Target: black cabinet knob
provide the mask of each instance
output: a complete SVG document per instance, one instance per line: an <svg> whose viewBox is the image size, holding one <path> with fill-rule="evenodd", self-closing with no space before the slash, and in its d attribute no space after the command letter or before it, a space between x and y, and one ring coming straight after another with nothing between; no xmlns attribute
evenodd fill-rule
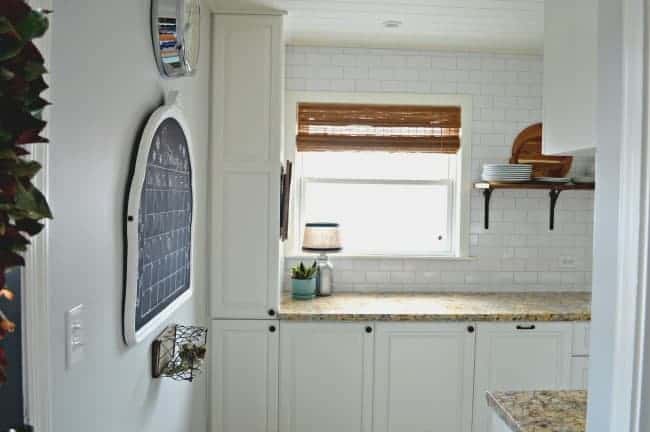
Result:
<svg viewBox="0 0 650 432"><path fill-rule="evenodd" d="M269 327L269 331L272 333L276 331L276 327L272 325Z"/></svg>
<svg viewBox="0 0 650 432"><path fill-rule="evenodd" d="M372 328L371 326L367 326L365 329L366 333L370 333L372 332Z"/></svg>
<svg viewBox="0 0 650 432"><path fill-rule="evenodd" d="M470 333L473 333L475 331L475 327L470 325L470 326L467 327L467 331Z"/></svg>
<svg viewBox="0 0 650 432"><path fill-rule="evenodd" d="M273 309L269 309L268 311L268 315L271 316L275 316L275 310Z"/></svg>

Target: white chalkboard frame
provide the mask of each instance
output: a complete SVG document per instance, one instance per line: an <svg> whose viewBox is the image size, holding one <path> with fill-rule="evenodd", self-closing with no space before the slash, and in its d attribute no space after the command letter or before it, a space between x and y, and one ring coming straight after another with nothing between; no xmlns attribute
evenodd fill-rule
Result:
<svg viewBox="0 0 650 432"><path fill-rule="evenodd" d="M185 135L186 139L190 163L194 168L193 145L189 126L180 108L177 104L177 92L171 92L166 99L165 104L156 110L150 117L143 131L139 145L135 163L128 197L127 212L125 216L127 246L126 251L126 274L123 313L123 332L125 343L130 346L143 341L146 337L166 323L172 314L192 297L194 286L194 273L196 198L192 200L191 244L190 257L190 287L143 326L136 330L136 309L139 253L138 244L138 229L137 216L140 210L140 201L145 179L148 158L153 138L162 122L169 118L176 120L180 125ZM194 190L195 180L194 169L191 169L191 185Z"/></svg>

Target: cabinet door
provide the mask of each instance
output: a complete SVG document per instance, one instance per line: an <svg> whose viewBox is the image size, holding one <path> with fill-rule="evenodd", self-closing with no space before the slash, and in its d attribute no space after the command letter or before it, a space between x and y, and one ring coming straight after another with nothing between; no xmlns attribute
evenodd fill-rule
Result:
<svg viewBox="0 0 650 432"><path fill-rule="evenodd" d="M213 320L211 330L210 360L211 364L211 432L277 432L278 359L279 339L278 322L269 320Z"/></svg>
<svg viewBox="0 0 650 432"><path fill-rule="evenodd" d="M588 356L590 349L590 322L575 322L574 325L573 332L572 355L575 356Z"/></svg>
<svg viewBox="0 0 650 432"><path fill-rule="evenodd" d="M512 430L495 412L491 413L492 425L492 429L490 429L494 432L512 432Z"/></svg>
<svg viewBox="0 0 650 432"><path fill-rule="evenodd" d="M302 323L282 322L281 326L280 373L280 431L285 432L371 432L371 419L373 334L371 325L359 323Z"/></svg>
<svg viewBox="0 0 650 432"><path fill-rule="evenodd" d="M374 413L374 432L430 431L471 432L474 367L474 333L469 324L451 323L381 323L376 326Z"/></svg>
<svg viewBox="0 0 650 432"><path fill-rule="evenodd" d="M590 357L573 357L571 360L571 389L587 390L588 386L589 358Z"/></svg>
<svg viewBox="0 0 650 432"><path fill-rule="evenodd" d="M595 147L595 132L597 69L597 8L592 0L544 0L545 17L543 91L543 152L549 154L562 153L582 149Z"/></svg>
<svg viewBox="0 0 650 432"><path fill-rule="evenodd" d="M474 432L485 432L490 430L489 413L485 393L491 391L548 390L566 388L570 385L570 370L572 330L572 323L480 323L477 328L475 396L474 407Z"/></svg>
<svg viewBox="0 0 650 432"><path fill-rule="evenodd" d="M283 65L282 16L261 16L213 15L212 112L210 158L211 213L210 240L211 317L216 318L240 318L263 319L274 315L279 303L281 275L282 271L279 236L281 151L282 147L282 98L283 90L282 69Z"/></svg>

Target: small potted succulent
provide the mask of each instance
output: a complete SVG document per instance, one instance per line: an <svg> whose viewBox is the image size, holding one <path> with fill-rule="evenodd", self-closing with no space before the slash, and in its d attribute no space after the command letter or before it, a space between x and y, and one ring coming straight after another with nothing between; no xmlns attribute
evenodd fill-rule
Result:
<svg viewBox="0 0 650 432"><path fill-rule="evenodd" d="M313 299L316 295L316 285L317 265L316 261L310 266L305 266L302 260L299 265L293 266L291 270L292 282L292 298L299 300L306 300Z"/></svg>

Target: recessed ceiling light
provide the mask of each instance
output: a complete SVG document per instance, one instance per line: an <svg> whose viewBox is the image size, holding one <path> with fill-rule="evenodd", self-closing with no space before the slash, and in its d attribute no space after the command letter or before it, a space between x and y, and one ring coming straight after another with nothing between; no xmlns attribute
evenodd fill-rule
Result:
<svg viewBox="0 0 650 432"><path fill-rule="evenodd" d="M403 24L402 21L396 20L387 20L382 23L385 28L397 28L401 26Z"/></svg>

